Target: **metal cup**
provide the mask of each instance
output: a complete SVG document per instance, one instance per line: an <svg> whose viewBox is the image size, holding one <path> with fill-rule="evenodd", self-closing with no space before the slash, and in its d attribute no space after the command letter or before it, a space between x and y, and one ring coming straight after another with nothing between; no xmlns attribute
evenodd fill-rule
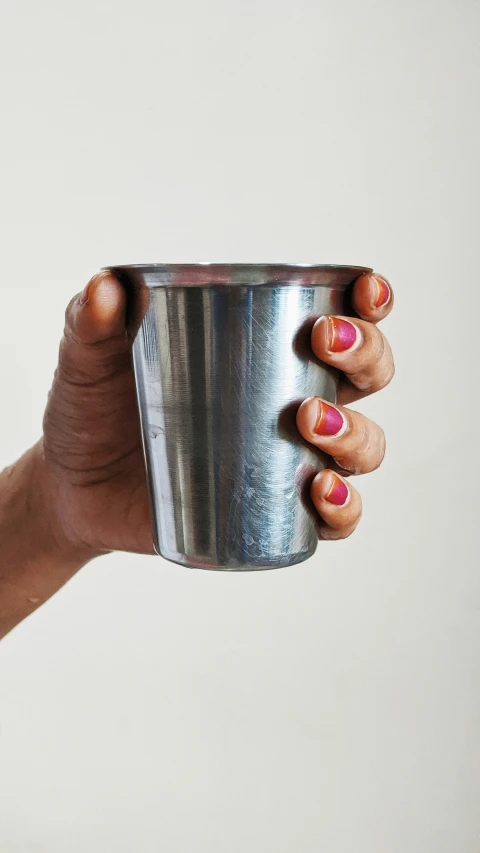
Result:
<svg viewBox="0 0 480 853"><path fill-rule="evenodd" d="M163 558L192 567L238 571L282 567L303 561L314 553L318 539L309 489L313 477L323 466L322 455L300 438L295 425L295 413L302 400L314 394L334 403L336 396L336 372L317 361L310 348L310 335L315 320L324 313L346 313L345 290L367 268L346 266L177 264L112 267L133 294L132 309L140 324L133 345L134 367L152 510L155 549Z"/></svg>

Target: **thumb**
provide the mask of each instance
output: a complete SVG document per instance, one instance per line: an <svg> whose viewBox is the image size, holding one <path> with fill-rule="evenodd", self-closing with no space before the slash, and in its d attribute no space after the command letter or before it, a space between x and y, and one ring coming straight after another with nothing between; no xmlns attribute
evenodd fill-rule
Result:
<svg viewBox="0 0 480 853"><path fill-rule="evenodd" d="M126 309L126 294L124 288L109 270L98 274L91 279L81 294L74 298L67 309L66 322L68 330L82 343L89 344L107 340L125 333Z"/></svg>
<svg viewBox="0 0 480 853"><path fill-rule="evenodd" d="M80 384L92 384L110 378L130 365L129 344L126 328L127 295L124 288L111 271L106 271L98 274L92 278L83 291L70 302L66 312L64 337L60 349L59 369L70 381Z"/></svg>

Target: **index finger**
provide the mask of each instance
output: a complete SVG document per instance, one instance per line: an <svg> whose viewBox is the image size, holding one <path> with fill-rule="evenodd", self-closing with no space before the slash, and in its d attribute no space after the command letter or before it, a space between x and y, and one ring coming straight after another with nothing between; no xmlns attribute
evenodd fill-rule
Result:
<svg viewBox="0 0 480 853"><path fill-rule="evenodd" d="M377 323L389 314L393 306L394 299L392 287L387 279L383 276L377 273L365 273L356 280L353 286L352 297L352 306L355 312L363 319L373 323Z"/></svg>

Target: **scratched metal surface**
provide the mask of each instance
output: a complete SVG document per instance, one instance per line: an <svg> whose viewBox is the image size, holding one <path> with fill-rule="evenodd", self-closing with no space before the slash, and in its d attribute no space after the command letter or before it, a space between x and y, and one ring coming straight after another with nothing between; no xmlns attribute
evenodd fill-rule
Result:
<svg viewBox="0 0 480 853"><path fill-rule="evenodd" d="M323 313L342 312L345 288L359 273L358 268L260 267L136 267L131 276L149 287L149 306L134 344L134 364L154 522L155 548L165 558L193 567L234 570L273 568L301 562L315 552L317 537L307 490L314 475L322 466L324 460L299 439L295 429L295 410L304 398L314 394L335 401L336 376L316 362L307 345L314 320Z"/></svg>

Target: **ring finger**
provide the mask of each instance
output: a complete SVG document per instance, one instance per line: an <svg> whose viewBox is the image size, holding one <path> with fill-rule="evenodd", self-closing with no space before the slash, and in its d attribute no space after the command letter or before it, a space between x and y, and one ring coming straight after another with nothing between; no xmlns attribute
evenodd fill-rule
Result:
<svg viewBox="0 0 480 853"><path fill-rule="evenodd" d="M382 462L385 452L385 438L382 428L361 414L343 406L335 406L318 397L311 397L303 402L297 411L297 426L303 438L333 458L339 467L353 474L367 473L376 469Z"/></svg>

